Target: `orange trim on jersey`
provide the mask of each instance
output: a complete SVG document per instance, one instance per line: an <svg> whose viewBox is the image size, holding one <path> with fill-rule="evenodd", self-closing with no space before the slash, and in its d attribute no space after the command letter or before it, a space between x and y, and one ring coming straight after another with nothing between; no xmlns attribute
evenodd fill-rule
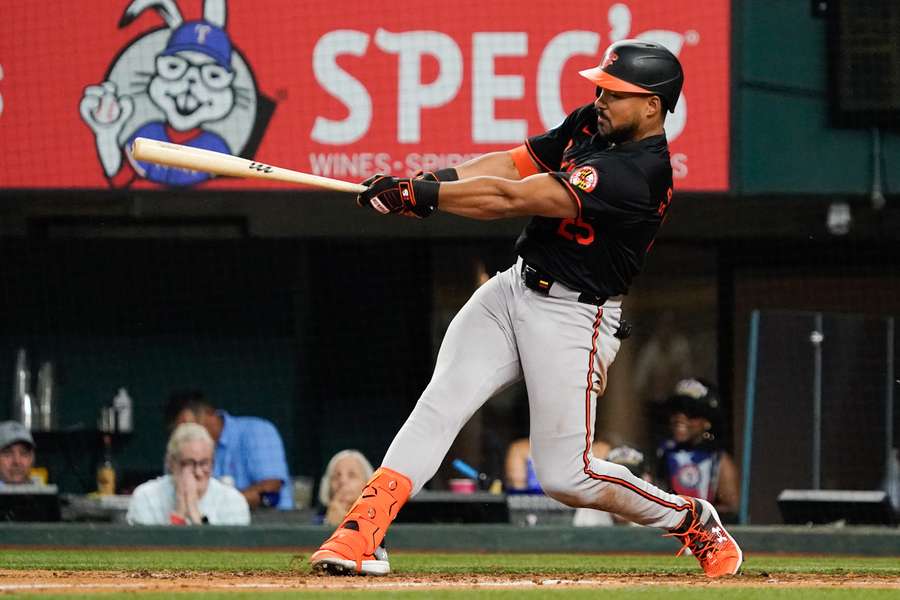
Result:
<svg viewBox="0 0 900 600"><path fill-rule="evenodd" d="M585 395L585 448L583 452L584 473L590 478L618 485L626 488L649 500L676 511L691 510L691 502L681 506L676 505L654 496L648 492L624 480L614 477L595 473L590 468L589 453L592 447L592 443L591 402L591 391L593 387L594 361L597 351L597 340L599 336L599 328L602 320L603 310L602 305L598 310L593 326L592 341L592 347L589 356L589 366L587 376Z"/></svg>
<svg viewBox="0 0 900 600"><path fill-rule="evenodd" d="M655 92L623 80L608 73L598 66L590 69L579 71L579 74L601 88L615 91L652 94Z"/></svg>
<svg viewBox="0 0 900 600"><path fill-rule="evenodd" d="M576 218L580 219L582 215L582 204L580 198L569 183L567 179L557 177L557 180L561 182L574 200L576 204L577 208L577 213Z"/></svg>
<svg viewBox="0 0 900 600"><path fill-rule="evenodd" d="M529 140L525 139L525 145L527 150L533 160L544 169L545 172L549 172L554 171L542 161L540 159L533 150L530 144Z"/></svg>
<svg viewBox="0 0 900 600"><path fill-rule="evenodd" d="M540 171L532 159L525 145L524 144L507 151L513 161L521 178L527 177L531 175L538 174Z"/></svg>

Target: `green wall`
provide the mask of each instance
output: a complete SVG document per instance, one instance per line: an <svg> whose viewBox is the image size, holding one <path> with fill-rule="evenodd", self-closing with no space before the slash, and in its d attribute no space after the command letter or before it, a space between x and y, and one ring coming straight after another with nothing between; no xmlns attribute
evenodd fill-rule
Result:
<svg viewBox="0 0 900 600"><path fill-rule="evenodd" d="M292 474L316 476L335 450L357 447L376 464L427 382L431 366L429 250L427 244L409 241L354 242L279 240L80 240L0 239L0 398L0 420L7 418L17 347L27 349L33 380L41 361L52 360L57 373L59 432L38 438L38 464L46 465L63 491L84 492L94 490L94 470L102 438L96 430L99 408L110 403L118 387L127 387L135 405L135 433L115 440L115 459L125 479L137 483L161 470L167 434L161 414L172 390L201 388L216 405L238 415L252 415L270 419L282 433Z"/></svg>
<svg viewBox="0 0 900 600"><path fill-rule="evenodd" d="M734 65L735 106L732 151L735 194L804 193L869 194L872 180L872 132L867 129L836 129L829 125L826 19L812 15L809 2L794 0L735 0L734 43L736 58ZM883 184L887 191L900 192L900 134L883 130L881 135L884 157Z"/></svg>

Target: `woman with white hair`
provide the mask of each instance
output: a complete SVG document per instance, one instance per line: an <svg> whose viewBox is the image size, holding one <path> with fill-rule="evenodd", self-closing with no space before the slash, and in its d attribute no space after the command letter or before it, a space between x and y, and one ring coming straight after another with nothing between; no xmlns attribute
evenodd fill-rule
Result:
<svg viewBox="0 0 900 600"><path fill-rule="evenodd" d="M372 477L373 469L369 462L361 452L351 449L346 449L337 453L330 459L320 483L319 492L319 500L326 510L324 519L326 523L333 525L339 524L352 504L362 492L366 482Z"/></svg>
<svg viewBox="0 0 900 600"><path fill-rule="evenodd" d="M168 441L166 452L166 475L142 484L134 490L126 518L128 523L144 525L246 525L250 523L249 507L243 495L232 486L226 485L211 477L214 453L214 443L208 431L201 425L194 423L184 423L175 428Z"/></svg>

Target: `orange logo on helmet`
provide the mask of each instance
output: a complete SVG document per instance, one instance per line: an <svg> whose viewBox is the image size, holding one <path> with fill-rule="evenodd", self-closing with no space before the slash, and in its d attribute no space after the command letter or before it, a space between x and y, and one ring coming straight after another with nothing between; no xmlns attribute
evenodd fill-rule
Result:
<svg viewBox="0 0 900 600"><path fill-rule="evenodd" d="M618 59L618 55L614 52L610 52L607 56L605 56L600 66L601 69L604 69L610 65Z"/></svg>

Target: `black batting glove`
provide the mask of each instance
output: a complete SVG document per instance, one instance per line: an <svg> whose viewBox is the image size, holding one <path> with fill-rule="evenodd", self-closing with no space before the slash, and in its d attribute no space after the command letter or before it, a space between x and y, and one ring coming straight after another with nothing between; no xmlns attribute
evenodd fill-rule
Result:
<svg viewBox="0 0 900 600"><path fill-rule="evenodd" d="M361 182L361 185L371 188L377 181L384 179L391 179L390 177L380 173L376 173L368 178ZM366 190L357 195L356 201L358 206L363 207L371 207L367 198L363 197L371 190Z"/></svg>
<svg viewBox="0 0 900 600"><path fill-rule="evenodd" d="M392 214L404 212L411 213L420 218L425 218L434 213L438 206L439 182L381 176L372 181L368 189L358 196L357 201L360 206L368 206L383 214Z"/></svg>
<svg viewBox="0 0 900 600"><path fill-rule="evenodd" d="M413 179L429 181L448 182L457 181L459 178L458 173L455 168L446 168L435 171L426 171L420 170L414 175Z"/></svg>

